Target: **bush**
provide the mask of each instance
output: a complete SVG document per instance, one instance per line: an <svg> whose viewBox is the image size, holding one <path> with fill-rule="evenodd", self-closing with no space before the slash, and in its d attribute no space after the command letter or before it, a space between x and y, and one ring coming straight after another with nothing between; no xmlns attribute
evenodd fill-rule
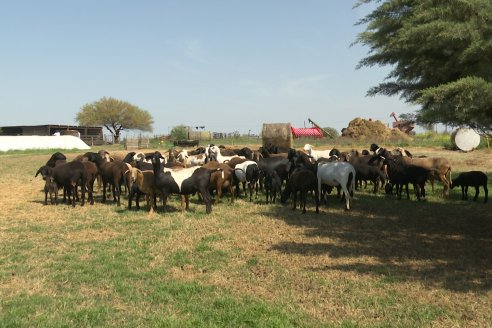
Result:
<svg viewBox="0 0 492 328"><path fill-rule="evenodd" d="M180 125L173 127L173 128L170 133L172 141L178 141L187 140L188 138L188 127L187 127L184 125Z"/></svg>

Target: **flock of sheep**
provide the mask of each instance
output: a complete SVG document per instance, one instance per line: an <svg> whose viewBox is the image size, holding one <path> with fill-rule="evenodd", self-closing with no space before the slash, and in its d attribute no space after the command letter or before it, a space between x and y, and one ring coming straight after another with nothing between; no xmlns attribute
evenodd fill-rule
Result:
<svg viewBox="0 0 492 328"><path fill-rule="evenodd" d="M321 151L306 143L303 151L267 144L255 151L248 148L232 149L210 145L192 151L171 149L165 155L157 151L150 153L129 152L123 159L115 159L106 151L84 153L68 163L63 153L54 153L45 165L36 172L36 176L41 175L45 181L45 204L48 204L48 195L52 204L57 204L59 189L63 189L63 202L67 199L74 206L79 199L83 206L87 192L87 202L94 203L94 183L99 180L102 191L102 203L106 202L108 189L111 193L114 201L119 205L123 187L128 194L128 208L131 209L134 199L138 209L140 196L145 195L148 211L157 211L158 195L162 200L165 208L168 195L181 194L181 210L189 208L189 199L191 195L198 193L208 213L212 211L212 199L211 192L215 192L215 205L220 201L223 191L227 191L231 202L240 195L240 190L249 191L249 200L253 201L253 194L263 189L267 202L275 203L278 194L284 204L292 195L293 209L297 209L297 198L299 194L301 206L306 213L306 199L309 194L313 194L317 213L321 201L326 201L326 196L334 187L345 200L345 209L350 210L354 190L363 183L372 182L374 194L383 186L387 194L395 193L401 199L404 186L409 199L408 185L412 184L418 201L426 196L425 185L429 179L434 190L434 178L438 179L444 186L443 195L448 196L450 187L461 186L463 199L467 199L468 186L475 187L474 201L478 196L480 186L485 190L484 203L488 200L487 177L482 171L463 172L453 180L451 176L451 165L445 157L414 157L407 151L401 148L390 151L372 144L370 150L343 152L334 149Z"/></svg>

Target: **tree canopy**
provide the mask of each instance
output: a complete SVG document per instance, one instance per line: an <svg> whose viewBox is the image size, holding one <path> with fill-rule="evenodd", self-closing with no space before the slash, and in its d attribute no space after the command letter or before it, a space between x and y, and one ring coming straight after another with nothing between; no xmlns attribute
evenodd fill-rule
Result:
<svg viewBox="0 0 492 328"><path fill-rule="evenodd" d="M112 98L103 97L99 100L83 106L76 116L76 120L79 124L86 125L101 125L105 127L113 134L114 142L119 142L119 137L122 130L138 130L151 132L152 130L153 119L149 112L127 102Z"/></svg>
<svg viewBox="0 0 492 328"><path fill-rule="evenodd" d="M356 6L372 2L379 3L375 9L356 24L366 25L365 31L359 34L356 42L370 47L368 55L360 61L357 67L366 67L391 65L392 70L383 82L368 91L368 95L398 95L407 102L420 105L416 114L418 123L442 123L454 126L468 126L488 134L492 133L492 0L450 0L446 1L434 0L359 0Z"/></svg>

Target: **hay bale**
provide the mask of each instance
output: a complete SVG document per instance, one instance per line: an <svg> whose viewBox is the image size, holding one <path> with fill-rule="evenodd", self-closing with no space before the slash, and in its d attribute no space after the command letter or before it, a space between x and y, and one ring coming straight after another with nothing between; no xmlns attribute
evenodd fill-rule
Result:
<svg viewBox="0 0 492 328"><path fill-rule="evenodd" d="M412 140L412 138L398 129L392 129L386 126L385 124L378 120L368 120L360 118L356 118L349 122L348 128L342 129L342 137L348 137L356 140L393 141L398 141L402 140L407 141Z"/></svg>
<svg viewBox="0 0 492 328"><path fill-rule="evenodd" d="M291 148L293 140L291 129L291 123L264 123L262 129L262 141L263 145L270 143L280 147L287 147Z"/></svg>
<svg viewBox="0 0 492 328"><path fill-rule="evenodd" d="M466 128L459 128L451 134L451 141L454 147L459 149L463 151L471 151L479 146L480 142L480 136L475 130Z"/></svg>

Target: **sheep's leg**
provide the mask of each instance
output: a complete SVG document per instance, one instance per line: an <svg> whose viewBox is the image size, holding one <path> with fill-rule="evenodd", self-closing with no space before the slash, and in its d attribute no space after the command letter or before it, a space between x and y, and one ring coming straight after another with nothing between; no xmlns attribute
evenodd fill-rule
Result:
<svg viewBox="0 0 492 328"><path fill-rule="evenodd" d="M254 187L252 183L250 182L249 181L248 186L250 194L250 198L249 201L252 202L253 189Z"/></svg>
<svg viewBox="0 0 492 328"><path fill-rule="evenodd" d="M135 189L132 187L129 193L128 202L128 209L131 210L132 206L133 196L134 198L135 193Z"/></svg>
<svg viewBox="0 0 492 328"><path fill-rule="evenodd" d="M314 192L316 207L316 213L319 213L319 198L318 189L315 188Z"/></svg>
<svg viewBox="0 0 492 328"><path fill-rule="evenodd" d="M307 213L306 212L306 197L307 191L305 190L301 190L301 200L303 207L302 215L303 214Z"/></svg>
<svg viewBox="0 0 492 328"><path fill-rule="evenodd" d="M462 198L460 199L465 200L465 187L463 184L461 187L462 194Z"/></svg>
<svg viewBox="0 0 492 328"><path fill-rule="evenodd" d="M475 192L474 201L477 201L479 193L479 186L477 186L479 185L475 186Z"/></svg>
<svg viewBox="0 0 492 328"><path fill-rule="evenodd" d="M90 181L89 181L88 200L90 203L90 205L93 205L94 203L93 194L94 190L94 186L95 176L93 179L92 177Z"/></svg>
<svg viewBox="0 0 492 328"><path fill-rule="evenodd" d="M420 186L419 186L416 184L414 184L414 188L418 202L419 201L421 200L420 191Z"/></svg>
<svg viewBox="0 0 492 328"><path fill-rule="evenodd" d="M76 185L74 182L72 182L70 187L72 191L73 189L72 200L72 207L75 207L75 195L77 188L76 190Z"/></svg>
<svg viewBox="0 0 492 328"><path fill-rule="evenodd" d="M468 200L468 186L465 186L465 200Z"/></svg>
<svg viewBox="0 0 492 328"><path fill-rule="evenodd" d="M292 192L293 198L293 206L292 210L295 210L297 205L297 190L293 190Z"/></svg>
<svg viewBox="0 0 492 328"><path fill-rule="evenodd" d="M105 203L106 201L106 189L107 185L106 181L103 180L103 192L102 203Z"/></svg>
<svg viewBox="0 0 492 328"><path fill-rule="evenodd" d="M269 204L269 188L265 188L266 200L266 204Z"/></svg>
<svg viewBox="0 0 492 328"><path fill-rule="evenodd" d="M347 190L346 186L342 185L342 188L345 199L345 210L350 210L350 204L351 198L348 189Z"/></svg>
<svg viewBox="0 0 492 328"><path fill-rule="evenodd" d="M216 204L218 204L222 195L222 186L224 182L224 180L220 179L217 180L216 195Z"/></svg>
<svg viewBox="0 0 492 328"><path fill-rule="evenodd" d="M487 203L488 197L488 191L487 184L484 184L483 186L485 195L484 202L485 203Z"/></svg>
<svg viewBox="0 0 492 328"><path fill-rule="evenodd" d="M48 190L45 190L45 198L44 205L48 205L47 204Z"/></svg>

